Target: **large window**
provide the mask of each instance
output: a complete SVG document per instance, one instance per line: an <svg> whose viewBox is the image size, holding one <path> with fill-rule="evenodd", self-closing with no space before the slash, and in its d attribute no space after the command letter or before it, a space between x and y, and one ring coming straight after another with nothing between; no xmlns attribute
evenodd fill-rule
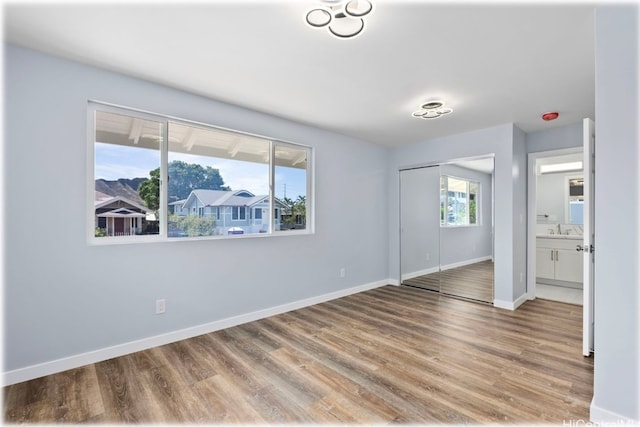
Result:
<svg viewBox="0 0 640 427"><path fill-rule="evenodd" d="M477 182L445 175L441 175L440 180L440 220L441 226L466 226L479 224L478 209L478 204L480 188L480 184Z"/></svg>
<svg viewBox="0 0 640 427"><path fill-rule="evenodd" d="M310 148L298 145L198 124L91 103L90 107L93 135L93 204L90 211L93 237L116 237L120 239L94 239L126 241L149 239L182 239L191 237L272 234L292 230L309 230Z"/></svg>

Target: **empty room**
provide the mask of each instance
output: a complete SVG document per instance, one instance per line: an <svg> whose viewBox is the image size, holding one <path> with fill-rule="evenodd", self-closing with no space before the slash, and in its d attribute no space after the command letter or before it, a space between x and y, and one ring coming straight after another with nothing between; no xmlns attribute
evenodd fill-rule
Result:
<svg viewBox="0 0 640 427"><path fill-rule="evenodd" d="M478 424L528 424L640 423L640 169L638 5L628 2L510 3L365 0L271 1L215 1L201 2L7 2L3 4L4 78L0 229L3 294L3 421L7 423Z"/></svg>

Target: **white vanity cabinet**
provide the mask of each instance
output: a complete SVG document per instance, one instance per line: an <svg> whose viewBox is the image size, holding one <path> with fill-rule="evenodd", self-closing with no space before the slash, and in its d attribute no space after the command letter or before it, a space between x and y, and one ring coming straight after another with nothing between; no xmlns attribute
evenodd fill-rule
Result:
<svg viewBox="0 0 640 427"><path fill-rule="evenodd" d="M546 279L552 281L573 282L582 283L583 279L583 253L576 251L576 246L582 244L582 239L561 236L555 238L549 237L537 237L536 264L536 275L538 279Z"/></svg>

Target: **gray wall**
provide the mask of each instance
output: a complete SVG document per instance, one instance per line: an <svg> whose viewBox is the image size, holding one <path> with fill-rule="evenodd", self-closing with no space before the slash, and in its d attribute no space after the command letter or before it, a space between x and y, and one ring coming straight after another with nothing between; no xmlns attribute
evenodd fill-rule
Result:
<svg viewBox="0 0 640 427"><path fill-rule="evenodd" d="M595 359L594 392L591 415L594 421L614 422L621 416L640 422L640 272L638 265L640 258L640 147L638 81L638 37L638 5L597 7L596 14L596 167L595 192L595 320L594 355Z"/></svg>
<svg viewBox="0 0 640 427"><path fill-rule="evenodd" d="M582 121L576 123L541 131L533 132L526 134L526 147L528 153L563 149L567 148L582 147L583 143Z"/></svg>
<svg viewBox="0 0 640 427"><path fill-rule="evenodd" d="M450 160L495 154L495 197L494 201L495 217L495 301L502 303L512 303L524 295L525 282L522 283L522 289L514 283L513 279L521 274L526 275L526 250L520 247L522 242L526 241L526 203L516 206L521 201L513 195L515 190L521 191L521 187L526 184L526 169L521 169L525 163L524 155L525 147L524 134L511 123L498 126L431 140L407 146L400 147L390 153L388 190L389 194L389 272L391 277L400 277L398 255L399 247L399 170L422 164L444 163ZM524 211L523 224L519 223L519 216L514 217L514 212ZM514 152L521 158L514 160ZM525 190L521 197L526 197ZM517 219L518 225L513 225Z"/></svg>
<svg viewBox="0 0 640 427"><path fill-rule="evenodd" d="M217 102L161 86L6 45L5 56L5 185L6 214L5 259L5 372L211 322L388 278L388 240L387 149L332 133ZM87 102L89 98L310 145L315 148L316 184L316 234L286 237L96 246L86 244L87 168ZM160 316L154 314L154 299L162 297L167 299L167 312ZM346 278L339 279L339 268L346 267Z"/></svg>
<svg viewBox="0 0 640 427"><path fill-rule="evenodd" d="M512 207L512 225L513 229L512 234L513 238L512 247L513 269L512 273L513 287L513 300L526 295L527 258L526 260L527 246L527 167L526 144L526 137L525 133L513 125L513 135L512 176L512 192L513 196Z"/></svg>

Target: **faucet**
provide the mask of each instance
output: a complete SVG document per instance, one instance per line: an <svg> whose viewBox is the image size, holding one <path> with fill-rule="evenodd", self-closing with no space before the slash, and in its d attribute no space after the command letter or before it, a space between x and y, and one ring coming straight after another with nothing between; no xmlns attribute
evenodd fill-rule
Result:
<svg viewBox="0 0 640 427"><path fill-rule="evenodd" d="M562 234L561 229L561 228L560 224L557 224L557 234L560 235Z"/></svg>

